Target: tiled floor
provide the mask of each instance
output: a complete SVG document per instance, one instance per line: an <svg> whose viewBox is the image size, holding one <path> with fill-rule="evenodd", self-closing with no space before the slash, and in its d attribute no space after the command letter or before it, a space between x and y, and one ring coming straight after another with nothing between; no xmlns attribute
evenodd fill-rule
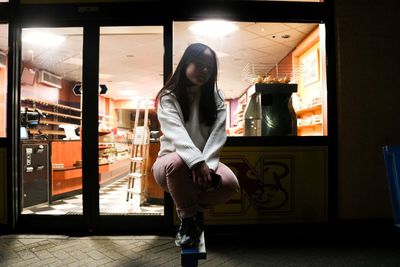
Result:
<svg viewBox="0 0 400 267"><path fill-rule="evenodd" d="M124 177L112 183L105 186L100 189L100 214L107 215L111 215L115 214L122 215L148 214L157 215L164 215L164 207L159 205L152 205L140 206L138 198L134 198L126 202L127 177ZM82 195L80 194L75 196L55 201L51 204L46 203L26 208L23 210L22 214L28 214L61 215L73 215L82 214Z"/></svg>

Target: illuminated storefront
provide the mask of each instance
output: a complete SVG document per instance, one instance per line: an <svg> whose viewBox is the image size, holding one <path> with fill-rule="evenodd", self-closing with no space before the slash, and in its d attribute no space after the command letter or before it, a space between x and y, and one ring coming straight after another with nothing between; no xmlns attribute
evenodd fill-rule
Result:
<svg viewBox="0 0 400 267"><path fill-rule="evenodd" d="M107 231L117 222L122 229L151 229L158 231L173 224L174 210L171 200L155 183L150 170L158 151L159 128L153 105L155 95L169 76L187 45L194 42L203 42L214 48L217 53L220 70L218 84L224 95L228 112L227 125L228 140L220 158L238 175L242 190L230 202L212 209L206 214L208 223L216 225L315 222L329 222L329 171L332 167L330 143L336 137L330 133L331 103L329 96L327 58L334 53L327 50L326 41L330 33L324 10L329 9L327 4L319 1L289 2L236 2L229 7L219 2L213 4L197 2L185 12L186 5L164 1L107 3L107 1L60 1L59 5L48 1L22 1L18 4L10 3L15 8L16 16L10 21L13 34L8 36L8 24L3 25L0 50L12 64L13 70L20 69L11 76L7 76L7 64L0 64L0 81L3 85L0 111L14 121L7 132L6 122L2 120L3 146L9 157L18 158L18 162L9 166L17 169L15 176L8 174L0 190L13 187L16 193L4 200L3 221L21 227L41 228L56 222L62 227L98 229ZM135 123L142 124L145 109L149 140L143 144L146 150L146 163L141 171L143 176L139 184L129 185L129 174L133 169L131 159L135 143ZM202 31L200 23L220 23L225 22L221 29L232 27L230 32L212 32L220 26L214 24ZM15 79L8 88L18 91L7 97L7 77ZM170 14L160 13L166 5L172 5ZM245 7L254 10L254 14L243 11ZM51 16L43 17L50 10L54 11ZM135 189L139 190L135 197L130 194ZM7 113L7 105L15 114Z"/></svg>

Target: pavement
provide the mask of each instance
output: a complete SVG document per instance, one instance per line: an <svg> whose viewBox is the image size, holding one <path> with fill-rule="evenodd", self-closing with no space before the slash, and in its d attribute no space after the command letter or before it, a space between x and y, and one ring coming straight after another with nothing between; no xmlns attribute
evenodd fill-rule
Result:
<svg viewBox="0 0 400 267"><path fill-rule="evenodd" d="M285 234L281 232L268 231L268 227L257 235L248 235L228 233L222 234L211 233L206 239L207 255L207 260L199 260L199 266L272 266L276 267L295 266L347 266L351 267L364 266L400 266L400 240L398 235L390 236L371 235L367 234L355 235L343 234L339 236L335 232L328 234L315 232L311 234L307 232ZM34 234L8 234L0 236L0 266L114 266L180 266L180 248L176 247L171 236L133 235L97 236L42 235Z"/></svg>

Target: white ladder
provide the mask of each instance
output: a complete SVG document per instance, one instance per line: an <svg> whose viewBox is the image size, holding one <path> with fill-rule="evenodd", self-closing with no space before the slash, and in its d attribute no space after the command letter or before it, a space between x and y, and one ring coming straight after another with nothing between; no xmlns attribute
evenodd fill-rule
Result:
<svg viewBox="0 0 400 267"><path fill-rule="evenodd" d="M150 134L148 126L148 99L143 99L138 101L135 115L135 119L133 131L133 137L130 161L130 171L128 175L127 195L126 200L127 202L132 200L134 208L140 208L140 207L144 200L142 194L142 189L144 185L148 160ZM145 112L141 112L141 104L143 100L145 104L144 111ZM139 125L141 113L143 113L143 125Z"/></svg>

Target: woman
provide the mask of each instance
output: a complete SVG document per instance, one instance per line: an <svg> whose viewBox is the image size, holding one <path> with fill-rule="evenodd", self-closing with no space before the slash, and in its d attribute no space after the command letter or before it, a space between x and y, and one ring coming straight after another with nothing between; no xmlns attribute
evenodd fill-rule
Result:
<svg viewBox="0 0 400 267"><path fill-rule="evenodd" d="M209 47L203 44L195 43L187 47L174 73L157 95L157 113L163 135L160 139L161 146L157 159L152 168L157 183L170 193L175 203L178 216L181 220L181 224L175 240L176 246L193 246L197 244L200 235L203 230L203 209L225 202L235 193L239 191L238 181L233 172L226 166L219 162L219 153L226 140L226 132L225 128L226 112L223 98L216 85L217 71L217 60L215 52ZM214 186L212 177L214 177Z"/></svg>

